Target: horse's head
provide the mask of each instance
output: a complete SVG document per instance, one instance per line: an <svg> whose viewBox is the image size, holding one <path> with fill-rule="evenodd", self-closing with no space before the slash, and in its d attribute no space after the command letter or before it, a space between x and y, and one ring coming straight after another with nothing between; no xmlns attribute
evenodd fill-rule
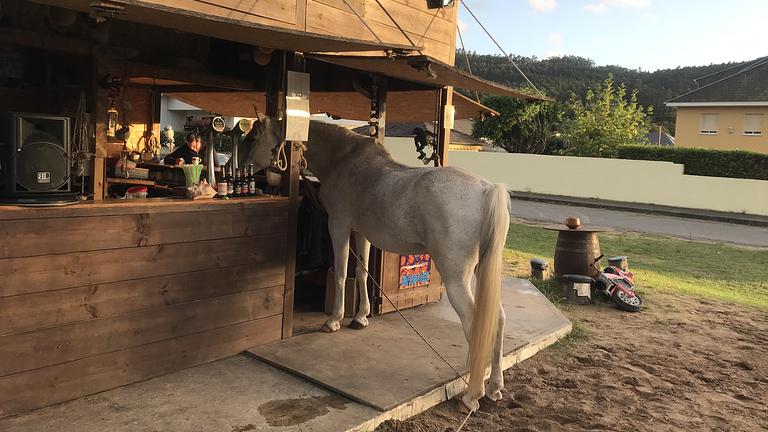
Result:
<svg viewBox="0 0 768 432"><path fill-rule="evenodd" d="M255 171L259 171L270 166L273 156L273 151L282 141L280 122L273 118L269 117L262 117L260 121L254 123L253 127L244 140L239 144L238 153L238 166L245 166L253 163Z"/></svg>

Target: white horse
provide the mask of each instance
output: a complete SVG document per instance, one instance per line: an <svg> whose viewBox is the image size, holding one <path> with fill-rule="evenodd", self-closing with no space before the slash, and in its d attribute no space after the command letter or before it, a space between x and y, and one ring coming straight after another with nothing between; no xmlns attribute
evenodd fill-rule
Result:
<svg viewBox="0 0 768 432"><path fill-rule="evenodd" d="M462 400L466 408L474 410L479 407L478 401L484 394L494 401L502 398L503 372L501 367L503 332L505 317L500 297L502 254L509 223L508 205L509 199L505 186L492 184L479 177L454 167L414 168L397 163L376 140L361 136L339 126L312 121L304 154L310 171L321 180L320 198L329 216L329 230L333 245L335 276L335 307L323 330L337 332L344 314L344 282L346 278L350 236L354 231L359 257L367 265L371 243L383 250L401 254L429 253L443 279L449 300L459 317L469 344L469 387ZM263 122L249 149L242 149L242 159L259 167L267 167L269 150L280 142L280 124L268 117ZM366 268L359 261L356 268L356 285L359 292L359 310L349 326L355 329L367 328L370 309L366 283ZM486 368L490 361L491 373L487 391L483 386ZM474 296L471 286L474 274L478 280Z"/></svg>

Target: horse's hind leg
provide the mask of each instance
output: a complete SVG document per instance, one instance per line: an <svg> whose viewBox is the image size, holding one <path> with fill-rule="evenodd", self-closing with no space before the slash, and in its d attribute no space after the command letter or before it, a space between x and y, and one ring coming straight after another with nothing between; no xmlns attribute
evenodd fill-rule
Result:
<svg viewBox="0 0 768 432"><path fill-rule="evenodd" d="M368 277L367 268L369 263L370 243L364 236L355 231L355 237L357 254L359 258L356 263L355 280L359 298L359 307L358 311L350 325L352 329L360 330L368 326L369 322L367 317L370 313L370 302L368 297L367 282Z"/></svg>
<svg viewBox="0 0 768 432"><path fill-rule="evenodd" d="M335 295L333 312L325 324L323 330L332 333L338 331L341 327L340 322L344 316L344 293L347 274L347 264L349 253L349 239L351 231L347 225L334 223L333 219L329 217L329 230L332 242L334 257L334 291Z"/></svg>
<svg viewBox="0 0 768 432"><path fill-rule="evenodd" d="M440 261L436 261L438 269L443 279L448 297L449 301L459 317L464 331L466 340L470 342L471 329L474 310L474 298L471 290L472 278L474 272L474 268L460 265L459 264L452 266L448 263L444 264ZM479 402L475 399L467 399L466 393L461 402L465 408L473 411L479 409Z"/></svg>
<svg viewBox="0 0 768 432"><path fill-rule="evenodd" d="M505 313L502 305L499 311L498 322L498 326L492 361L490 378L486 392L486 396L493 401L497 401L502 399L502 395L501 391L504 387L504 382L502 364L504 331L505 321Z"/></svg>

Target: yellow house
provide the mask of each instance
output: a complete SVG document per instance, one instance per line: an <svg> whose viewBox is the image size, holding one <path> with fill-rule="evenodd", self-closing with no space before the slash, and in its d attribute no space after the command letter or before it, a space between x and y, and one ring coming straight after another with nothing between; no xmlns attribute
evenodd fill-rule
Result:
<svg viewBox="0 0 768 432"><path fill-rule="evenodd" d="M726 150L744 150L768 153L768 132L765 127L768 116L768 56L748 63L729 68L696 80L699 88L668 101L666 105L677 109L675 144L682 147L695 147Z"/></svg>

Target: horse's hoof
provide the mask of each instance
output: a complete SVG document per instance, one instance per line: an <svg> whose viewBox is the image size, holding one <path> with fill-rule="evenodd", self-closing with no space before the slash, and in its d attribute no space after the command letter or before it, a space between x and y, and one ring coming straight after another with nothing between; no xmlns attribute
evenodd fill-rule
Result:
<svg viewBox="0 0 768 432"><path fill-rule="evenodd" d="M332 323L334 324L325 323L322 328L323 331L327 333L334 333L341 329L339 323Z"/></svg>
<svg viewBox="0 0 768 432"><path fill-rule="evenodd" d="M360 330L365 329L368 325L368 323L364 323L359 321L355 319L354 319L350 322L349 327L352 329L356 330Z"/></svg>
<svg viewBox="0 0 768 432"><path fill-rule="evenodd" d="M496 402L497 402L503 399L503 396L501 391L499 390L495 390L497 391L492 391L487 393L486 396L489 400Z"/></svg>
<svg viewBox="0 0 768 432"><path fill-rule="evenodd" d="M479 401L473 401L470 405L461 397L458 401L458 410L460 413L465 415L478 410L479 408Z"/></svg>
<svg viewBox="0 0 768 432"><path fill-rule="evenodd" d="M494 380L490 380L487 384L485 389L486 397L490 400L495 402L502 400L503 396L501 390L504 388L503 381L499 382L494 382Z"/></svg>

